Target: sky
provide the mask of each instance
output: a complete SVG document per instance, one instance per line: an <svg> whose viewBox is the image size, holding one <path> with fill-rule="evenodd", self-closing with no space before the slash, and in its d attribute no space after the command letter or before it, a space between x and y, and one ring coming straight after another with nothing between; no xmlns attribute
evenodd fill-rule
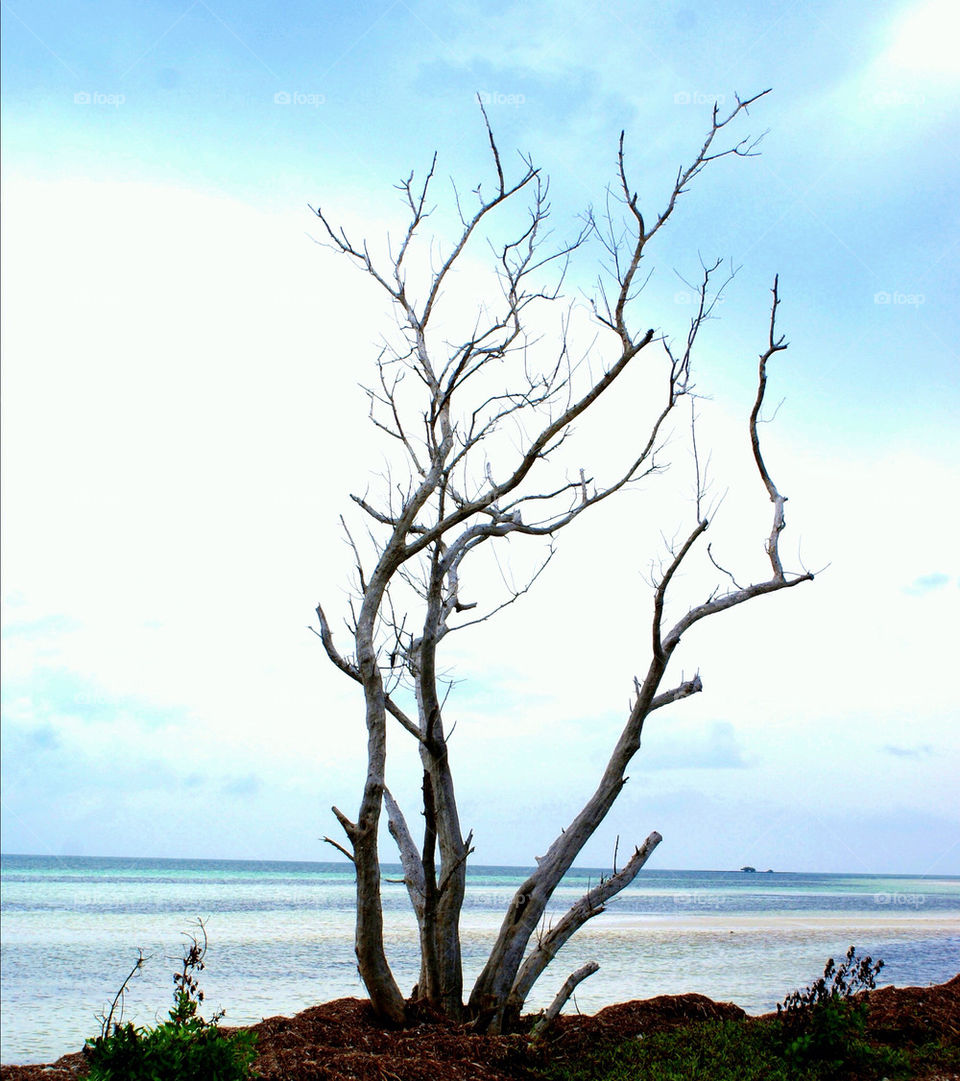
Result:
<svg viewBox="0 0 960 1081"><path fill-rule="evenodd" d="M665 837L649 867L960 875L960 738L956 681L960 464L958 350L957 12L950 0L626 4L373 2L270 5L188 0L3 3L2 849L5 853L334 860L332 804L355 812L365 768L363 714L358 689L330 666L309 626L321 599L341 638L352 572L339 518L386 467L364 397L390 311L367 279L322 245L313 205L378 250L404 223L396 183L439 153L432 228L448 244L452 178L466 194L494 177L476 95L484 101L508 171L527 152L551 179L552 227L562 242L614 182L619 131L642 210L655 213L708 129L712 105L771 89L737 124L736 138L765 133L760 157L719 161L696 180L647 254L651 281L636 302L636 320L676 340L685 336L701 258L738 267L693 360L718 513L711 531L715 551L743 577L762 577L770 506L749 461L746 426L775 274L780 274L780 325L791 347L772 361L770 403L783 402L763 432L769 468L790 502L781 551L789 568L817 570L815 581L702 623L684 639L673 676L700 671L704 692L650 717L624 793L578 862L602 867L657 828ZM475 863L531 865L592 791L624 720L633 679L647 664L651 568L691 515L691 463L680 423L666 473L567 530L535 590L492 622L454 637L445 662L456 683L446 712L463 822L475 832ZM569 467L612 468L634 445L645 400L642 381L624 383L598 424L579 432ZM409 736L392 728L387 781L414 821L420 776ZM580 250L566 285L580 313L603 254L592 245ZM472 300L486 281L482 246L464 262L461 294ZM701 572L678 584L677 612L711 588Z"/></svg>

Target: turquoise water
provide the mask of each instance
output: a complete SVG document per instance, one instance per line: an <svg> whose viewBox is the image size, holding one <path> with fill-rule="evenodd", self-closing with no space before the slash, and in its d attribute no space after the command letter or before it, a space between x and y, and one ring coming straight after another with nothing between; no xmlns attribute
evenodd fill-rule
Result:
<svg viewBox="0 0 960 1081"><path fill-rule="evenodd" d="M126 998L126 1017L149 1024L169 1008L173 973L191 923L203 916L211 940L202 982L209 1010L225 1007L228 1023L247 1023L345 995L363 996L352 953L353 875L345 864L2 856L2 914L2 1041L0 1061L43 1062L82 1045L141 950L149 960ZM736 1002L752 1013L770 1010L785 993L818 977L828 955L840 956L850 944L886 961L882 980L902 985L941 982L960 971L960 878L645 870L605 911L579 932L533 990L531 1009L545 1004L568 973L587 960L597 959L602 969L578 989L575 1007L588 1012L621 1000L692 990ZM510 896L528 872L524 868L472 867L464 916L464 964L468 981L479 972ZM383 884L387 949L401 988L412 988L418 969L416 930L403 886L388 881ZM600 870L573 870L556 893L555 916L597 882ZM399 868L387 866L385 878L399 877Z"/></svg>

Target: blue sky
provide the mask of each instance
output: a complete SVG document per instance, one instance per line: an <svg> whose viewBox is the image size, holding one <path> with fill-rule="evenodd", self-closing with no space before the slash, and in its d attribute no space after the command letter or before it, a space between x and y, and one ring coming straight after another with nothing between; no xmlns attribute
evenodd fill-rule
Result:
<svg viewBox="0 0 960 1081"><path fill-rule="evenodd" d="M382 462L358 384L368 377L387 312L370 286L318 245L311 203L375 243L403 220L393 184L439 152L436 228L442 231L449 176L466 192L492 175L475 95L482 94L506 161L525 151L552 177L553 227L563 239L613 179L619 131L644 212L662 205L678 165L700 146L713 102L772 88L737 131L765 135L760 158L722 161L695 182L649 257L656 268L637 320L680 335L691 312L684 278L718 255L741 268L704 340L697 367L719 490L729 490L716 530L747 574L756 567L768 511L744 460L743 430L775 272L781 274L781 326L792 346L777 362L771 394L786 400L766 436L776 478L790 497L784 553L827 571L812 584L715 621L692 634L678 663L701 671L705 693L651 719L624 796L582 861L604 865L614 847L662 831L656 866L960 873L959 743L955 665L958 586L958 226L956 14L948 0L886 3L606 4L537 3L217 4L185 3L3 3L3 851L10 852L329 859L330 803L352 808L360 794L363 734L357 694L328 668L307 627L317 600L342 608L350 569L337 517ZM456 645L455 741L462 806L482 863L529 863L568 820L602 768L642 655L635 629L649 599L642 575L689 507L682 450L667 482L564 536L559 557L526 601ZM390 784L412 806L419 783L414 758L397 733ZM590 449L600 458L630 444L630 414L624 402ZM585 248L569 279L573 294L593 281L599 252Z"/></svg>

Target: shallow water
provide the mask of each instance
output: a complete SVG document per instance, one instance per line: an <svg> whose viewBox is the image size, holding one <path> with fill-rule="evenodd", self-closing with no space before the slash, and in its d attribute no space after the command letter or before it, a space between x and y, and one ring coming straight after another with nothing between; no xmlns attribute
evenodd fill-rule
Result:
<svg viewBox="0 0 960 1081"><path fill-rule="evenodd" d="M353 877L344 864L88 859L2 856L2 1043L2 1062L45 1062L79 1046L99 1029L97 1015L106 1008L141 948L148 961L126 995L125 1018L150 1024L170 1007L173 971L192 923L202 915L211 936L206 968L201 977L208 1013L225 1006L228 1024L248 1023L341 996L364 994L353 959ZM581 929L533 991L531 1009L547 1004L566 975L587 960L597 959L602 970L579 987L574 1007L589 1012L617 1001L692 990L737 1003L750 1012L768 1011L790 990L818 978L828 955L838 957L851 945L886 962L881 981L903 985L941 982L960 971L960 878L646 871L601 914ZM463 925L465 973L468 981L479 972L511 895L529 871L524 868L471 868ZM416 931L403 886L384 882L385 931L389 956L402 989L413 987L418 967ZM555 895L555 917L598 881L599 870L573 870ZM387 866L387 878L400 872Z"/></svg>

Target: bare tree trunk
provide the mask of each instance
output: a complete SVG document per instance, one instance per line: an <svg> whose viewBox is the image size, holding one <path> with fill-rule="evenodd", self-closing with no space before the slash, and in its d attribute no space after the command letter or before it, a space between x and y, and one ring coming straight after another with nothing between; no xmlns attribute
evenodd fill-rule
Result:
<svg viewBox="0 0 960 1081"><path fill-rule="evenodd" d="M354 847L357 875L356 955L361 978L370 996L372 1006L379 1017L389 1024L401 1025L405 1018L404 1000L386 959L383 942L383 925L380 886L380 868L378 854L378 811L374 817L367 818L354 840Z"/></svg>
<svg viewBox="0 0 960 1081"><path fill-rule="evenodd" d="M432 858L421 858L402 813L388 790L384 794L389 817L389 826L400 851L405 881L418 924L421 946L421 974L413 997L418 1001L424 1001L453 1018L459 1018L463 1008L459 919L464 897L466 860L470 852L470 836L460 842L462 848L458 857L443 855L438 874ZM424 801L432 816L436 801L430 794ZM431 874L436 876L432 886L428 885ZM424 784L428 784L429 774L425 773Z"/></svg>
<svg viewBox="0 0 960 1081"><path fill-rule="evenodd" d="M401 1025L405 1018L405 1002L385 956L381 894L381 870L379 860L379 824L385 789L387 700L378 664L374 636L377 611L390 574L390 565L395 556L389 546L381 558L365 596L356 625L357 663L349 666L333 649L325 619L318 605L325 646L333 659L363 685L366 705L367 747L367 775L357 821L353 824L337 807L333 810L351 843L356 874L357 912L355 948L359 971L376 1014L388 1024Z"/></svg>
<svg viewBox="0 0 960 1081"><path fill-rule="evenodd" d="M419 995L451 1016L459 1017L463 1003L461 952L459 923L465 890L468 844L463 840L437 688L436 652L446 614L442 590L444 577L439 544L433 555L423 635L411 645L410 665L415 677L421 731L420 754L424 769L424 814L425 818L424 871L426 885L424 924L420 931L428 938L432 968L428 974L428 985L419 987ZM440 850L440 874L436 868L434 854L437 843Z"/></svg>
<svg viewBox="0 0 960 1081"><path fill-rule="evenodd" d="M441 1009L449 1016L458 1019L463 1008L463 990L460 931L460 916L465 894L467 858L469 854L469 840L462 837L445 742L439 756L431 762L430 774L441 858L436 894L435 938L439 977L439 1001ZM423 744L423 753L432 757L432 749Z"/></svg>
<svg viewBox="0 0 960 1081"><path fill-rule="evenodd" d="M360 975L370 995L372 1005L379 1016L389 1024L401 1025L405 1016L404 1000L387 962L384 949L381 895L381 873L378 848L380 811L383 797L383 764L385 757L385 711L375 694L370 694L367 705L368 727L368 774L357 822L352 824L336 807L334 811L352 844L356 878L357 910L355 948Z"/></svg>

